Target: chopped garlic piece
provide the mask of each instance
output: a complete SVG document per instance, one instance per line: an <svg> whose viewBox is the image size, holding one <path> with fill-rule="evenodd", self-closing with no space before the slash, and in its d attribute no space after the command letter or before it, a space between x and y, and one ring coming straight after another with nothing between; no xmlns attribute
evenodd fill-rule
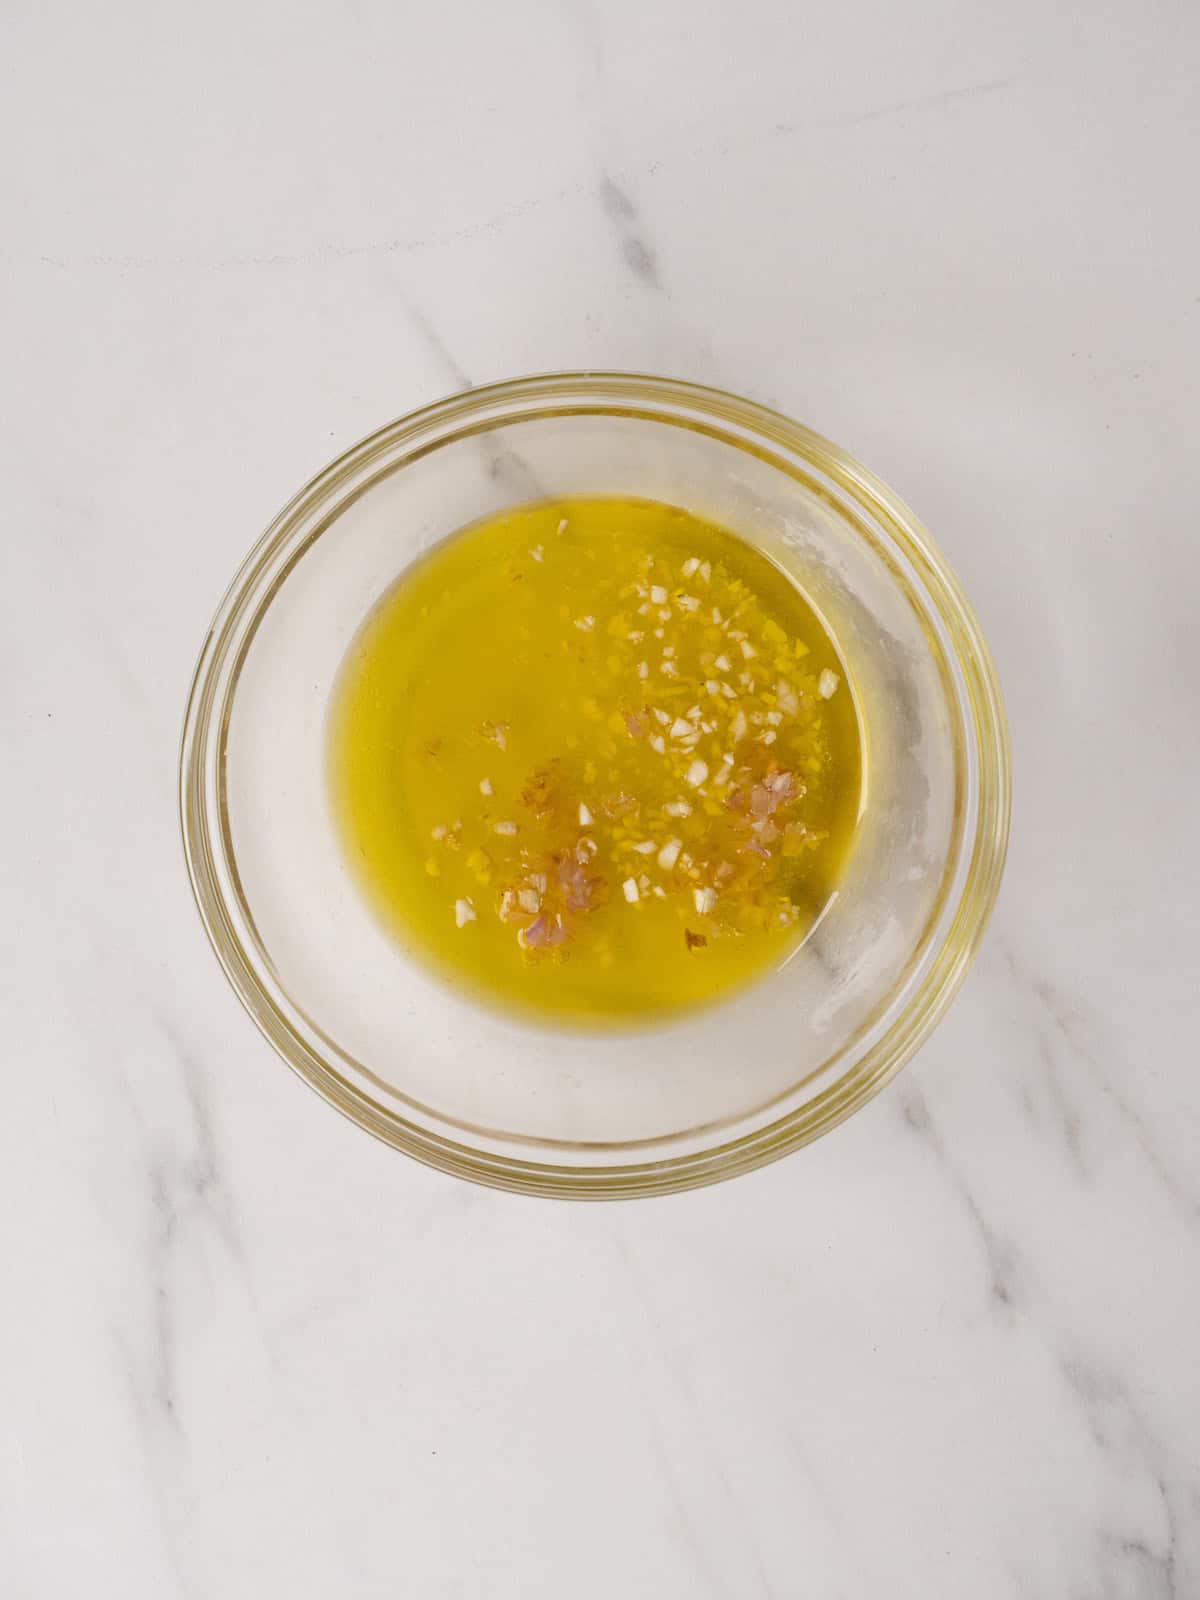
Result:
<svg viewBox="0 0 1200 1600"><path fill-rule="evenodd" d="M670 729L670 733L673 738L678 739L690 737L694 732L691 723L682 718L676 718Z"/></svg>
<svg viewBox="0 0 1200 1600"><path fill-rule="evenodd" d="M476 919L476 912L472 903L469 899L460 898L455 901L454 909L456 926L460 929Z"/></svg>
<svg viewBox="0 0 1200 1600"><path fill-rule="evenodd" d="M660 607L665 605L668 599L668 594L665 587L658 585L653 585L650 590L650 599L653 604Z"/></svg>
<svg viewBox="0 0 1200 1600"><path fill-rule="evenodd" d="M818 691L822 698L827 699L831 698L838 688L840 681L839 675L827 668L822 671L818 683Z"/></svg>
<svg viewBox="0 0 1200 1600"><path fill-rule="evenodd" d="M670 839L662 846L657 855L658 865L665 870L669 870L673 868L678 858L682 845L678 839Z"/></svg>
<svg viewBox="0 0 1200 1600"><path fill-rule="evenodd" d="M664 740L661 735L654 734L649 741L650 747L658 754L664 754L666 749L666 745Z"/></svg>
<svg viewBox="0 0 1200 1600"><path fill-rule="evenodd" d="M508 836L515 836L518 831L517 825L514 821L508 820L503 820L494 823L494 831L497 835Z"/></svg>
<svg viewBox="0 0 1200 1600"><path fill-rule="evenodd" d="M636 903L639 899L639 890L637 882L634 878L630 877L623 881L622 888L625 900L631 904Z"/></svg>
<svg viewBox="0 0 1200 1600"><path fill-rule="evenodd" d="M535 561L542 562L544 557L544 547L539 544L531 549L529 553Z"/></svg>
<svg viewBox="0 0 1200 1600"><path fill-rule="evenodd" d="M593 815L585 803L581 802L578 809L578 816L579 824L584 827L590 826L594 820Z"/></svg>
<svg viewBox="0 0 1200 1600"><path fill-rule="evenodd" d="M745 737L747 730L747 720L744 712L739 708L730 725L730 734L735 742Z"/></svg>
<svg viewBox="0 0 1200 1600"><path fill-rule="evenodd" d="M729 659L723 654L716 657L713 663L717 670L727 672L731 670L731 665Z"/></svg>
<svg viewBox="0 0 1200 1600"><path fill-rule="evenodd" d="M439 841L445 838L449 830L445 825L439 824L434 827L431 831L432 838Z"/></svg>
<svg viewBox="0 0 1200 1600"><path fill-rule="evenodd" d="M694 788L700 786L707 779L709 771L707 764L701 759L697 758L690 765L685 776L688 784Z"/></svg>
<svg viewBox="0 0 1200 1600"><path fill-rule="evenodd" d="M485 884L489 882L491 877L492 860L486 851L480 848L476 848L470 852L466 859L466 865L479 880Z"/></svg>
<svg viewBox="0 0 1200 1600"><path fill-rule="evenodd" d="M648 663L644 661L640 661L637 667L637 674L640 679L644 680L648 677L649 671Z"/></svg>
<svg viewBox="0 0 1200 1600"><path fill-rule="evenodd" d="M692 808L691 804L683 798L666 803L663 807L664 814L674 817L685 817L691 814Z"/></svg>
<svg viewBox="0 0 1200 1600"><path fill-rule="evenodd" d="M589 632L593 630L595 625L595 616L588 615L580 618L576 619L574 624L577 629L585 632Z"/></svg>
<svg viewBox="0 0 1200 1600"><path fill-rule="evenodd" d="M654 852L655 847L653 841L649 840L645 840L634 844L632 848L636 853L643 854L649 854Z"/></svg>
<svg viewBox="0 0 1200 1600"><path fill-rule="evenodd" d="M691 577L700 565L699 559L695 557L687 559L683 564L681 570L681 575L685 578Z"/></svg>
<svg viewBox="0 0 1200 1600"><path fill-rule="evenodd" d="M531 914L536 914L540 909L540 896L536 891L530 888L522 888L517 893L517 902L522 910Z"/></svg>
<svg viewBox="0 0 1200 1600"><path fill-rule="evenodd" d="M758 652L745 638L740 641L740 647L744 658L748 660L756 657Z"/></svg>
<svg viewBox="0 0 1200 1600"><path fill-rule="evenodd" d="M714 910L717 902L717 894L715 889L711 887L698 887L693 890L693 897L696 910L700 915L708 915Z"/></svg>
<svg viewBox="0 0 1200 1600"><path fill-rule="evenodd" d="M493 786L489 778L484 777L480 782L479 789L481 794L485 796L491 796L493 793Z"/></svg>
<svg viewBox="0 0 1200 1600"><path fill-rule="evenodd" d="M656 707L652 708L654 716L663 727L670 722L670 715L665 710Z"/></svg>
<svg viewBox="0 0 1200 1600"><path fill-rule="evenodd" d="M559 521L556 532L560 536L566 532L569 523L565 517Z"/></svg>

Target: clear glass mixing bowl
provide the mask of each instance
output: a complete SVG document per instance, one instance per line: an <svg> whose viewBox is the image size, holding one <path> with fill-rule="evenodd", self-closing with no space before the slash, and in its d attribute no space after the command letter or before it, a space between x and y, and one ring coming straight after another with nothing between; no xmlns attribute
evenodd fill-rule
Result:
<svg viewBox="0 0 1200 1600"><path fill-rule="evenodd" d="M911 512L872 474L827 441L772 411L721 392L652 377L582 372L525 379L467 392L396 421L355 446L300 491L261 538L221 604L200 658L187 710L181 758L181 807L186 856L198 906L218 957L245 1007L284 1059L336 1107L388 1143L444 1170L506 1188L573 1197L631 1196L696 1186L746 1170L806 1143L841 1121L889 1081L933 1027L961 983L997 893L1008 835L1009 756L1000 688L977 622L953 575ZM379 923L346 871L326 792L325 721L330 689L349 643L372 606L413 559L462 525L532 499L590 494L640 496L678 504L739 532L797 578L831 625L853 677L867 740L868 802L857 847L835 903L797 955L773 975L718 1009L640 1031L593 1033L545 1029L479 1007L412 962Z"/></svg>

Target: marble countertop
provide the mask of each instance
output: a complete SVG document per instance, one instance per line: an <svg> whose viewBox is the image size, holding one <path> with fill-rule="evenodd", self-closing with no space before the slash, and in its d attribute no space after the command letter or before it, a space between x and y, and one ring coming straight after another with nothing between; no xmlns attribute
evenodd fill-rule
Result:
<svg viewBox="0 0 1200 1600"><path fill-rule="evenodd" d="M0 1592L9 1600L155 1600L786 1597L1126 1600L1200 1594L1200 1012L1197 423L1200 400L1200 232L1194 199L1200 11L1164 4L739 3L211 4L186 10L121 0L108 7L9 6L0 22L0 449L6 508L0 547L0 839L6 1094L0 1129ZM659 371L740 390L805 420L871 463L920 512L961 575L994 645L1012 719L1016 805L1009 871L986 947L947 1021L892 1088L820 1144L743 1180L667 1200L603 1207L535 1202L475 1189L409 1163L331 1112L278 1062L245 1019L209 952L184 879L176 816L176 747L187 683L207 622L238 560L279 505L325 460L387 419L467 383L588 364Z"/></svg>

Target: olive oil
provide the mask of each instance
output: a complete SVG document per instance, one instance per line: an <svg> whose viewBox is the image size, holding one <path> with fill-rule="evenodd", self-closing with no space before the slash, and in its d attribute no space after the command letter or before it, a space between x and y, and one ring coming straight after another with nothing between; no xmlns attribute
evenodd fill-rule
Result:
<svg viewBox="0 0 1200 1600"><path fill-rule="evenodd" d="M860 727L845 668L823 623L792 580L738 536L677 508L649 501L593 498L530 505L472 526L445 541L399 579L369 617L348 652L329 709L329 765L334 815L353 873L381 917L412 954L482 999L567 1022L637 1022L713 1001L782 963L806 936L834 893L852 844L864 796Z"/></svg>

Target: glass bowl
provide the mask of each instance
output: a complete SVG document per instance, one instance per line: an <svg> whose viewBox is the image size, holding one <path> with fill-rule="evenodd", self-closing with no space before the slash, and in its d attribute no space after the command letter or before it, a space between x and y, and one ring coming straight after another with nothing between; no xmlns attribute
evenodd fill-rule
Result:
<svg viewBox="0 0 1200 1600"><path fill-rule="evenodd" d="M206 639L187 707L181 754L181 813L187 864L203 922L236 993L279 1055L337 1108L388 1143L444 1171L510 1189L568 1197L626 1197L688 1188L748 1170L818 1137L862 1105L898 1071L942 1015L962 981L997 894L1008 836L1009 758L1002 700L989 651L957 581L914 516L876 477L828 441L774 412L722 392L645 375L581 373L527 378L467 392L400 419L353 447L305 487L276 518L238 572ZM829 623L848 666L864 726L869 794L858 842L836 899L798 953L778 970L724 1005L661 1025L618 1032L564 1032L486 1010L413 962L376 919L346 869L326 789L325 724L330 691L348 645L371 608L409 562L460 526L530 500L594 494L645 497L680 505L739 532L794 575Z"/></svg>

